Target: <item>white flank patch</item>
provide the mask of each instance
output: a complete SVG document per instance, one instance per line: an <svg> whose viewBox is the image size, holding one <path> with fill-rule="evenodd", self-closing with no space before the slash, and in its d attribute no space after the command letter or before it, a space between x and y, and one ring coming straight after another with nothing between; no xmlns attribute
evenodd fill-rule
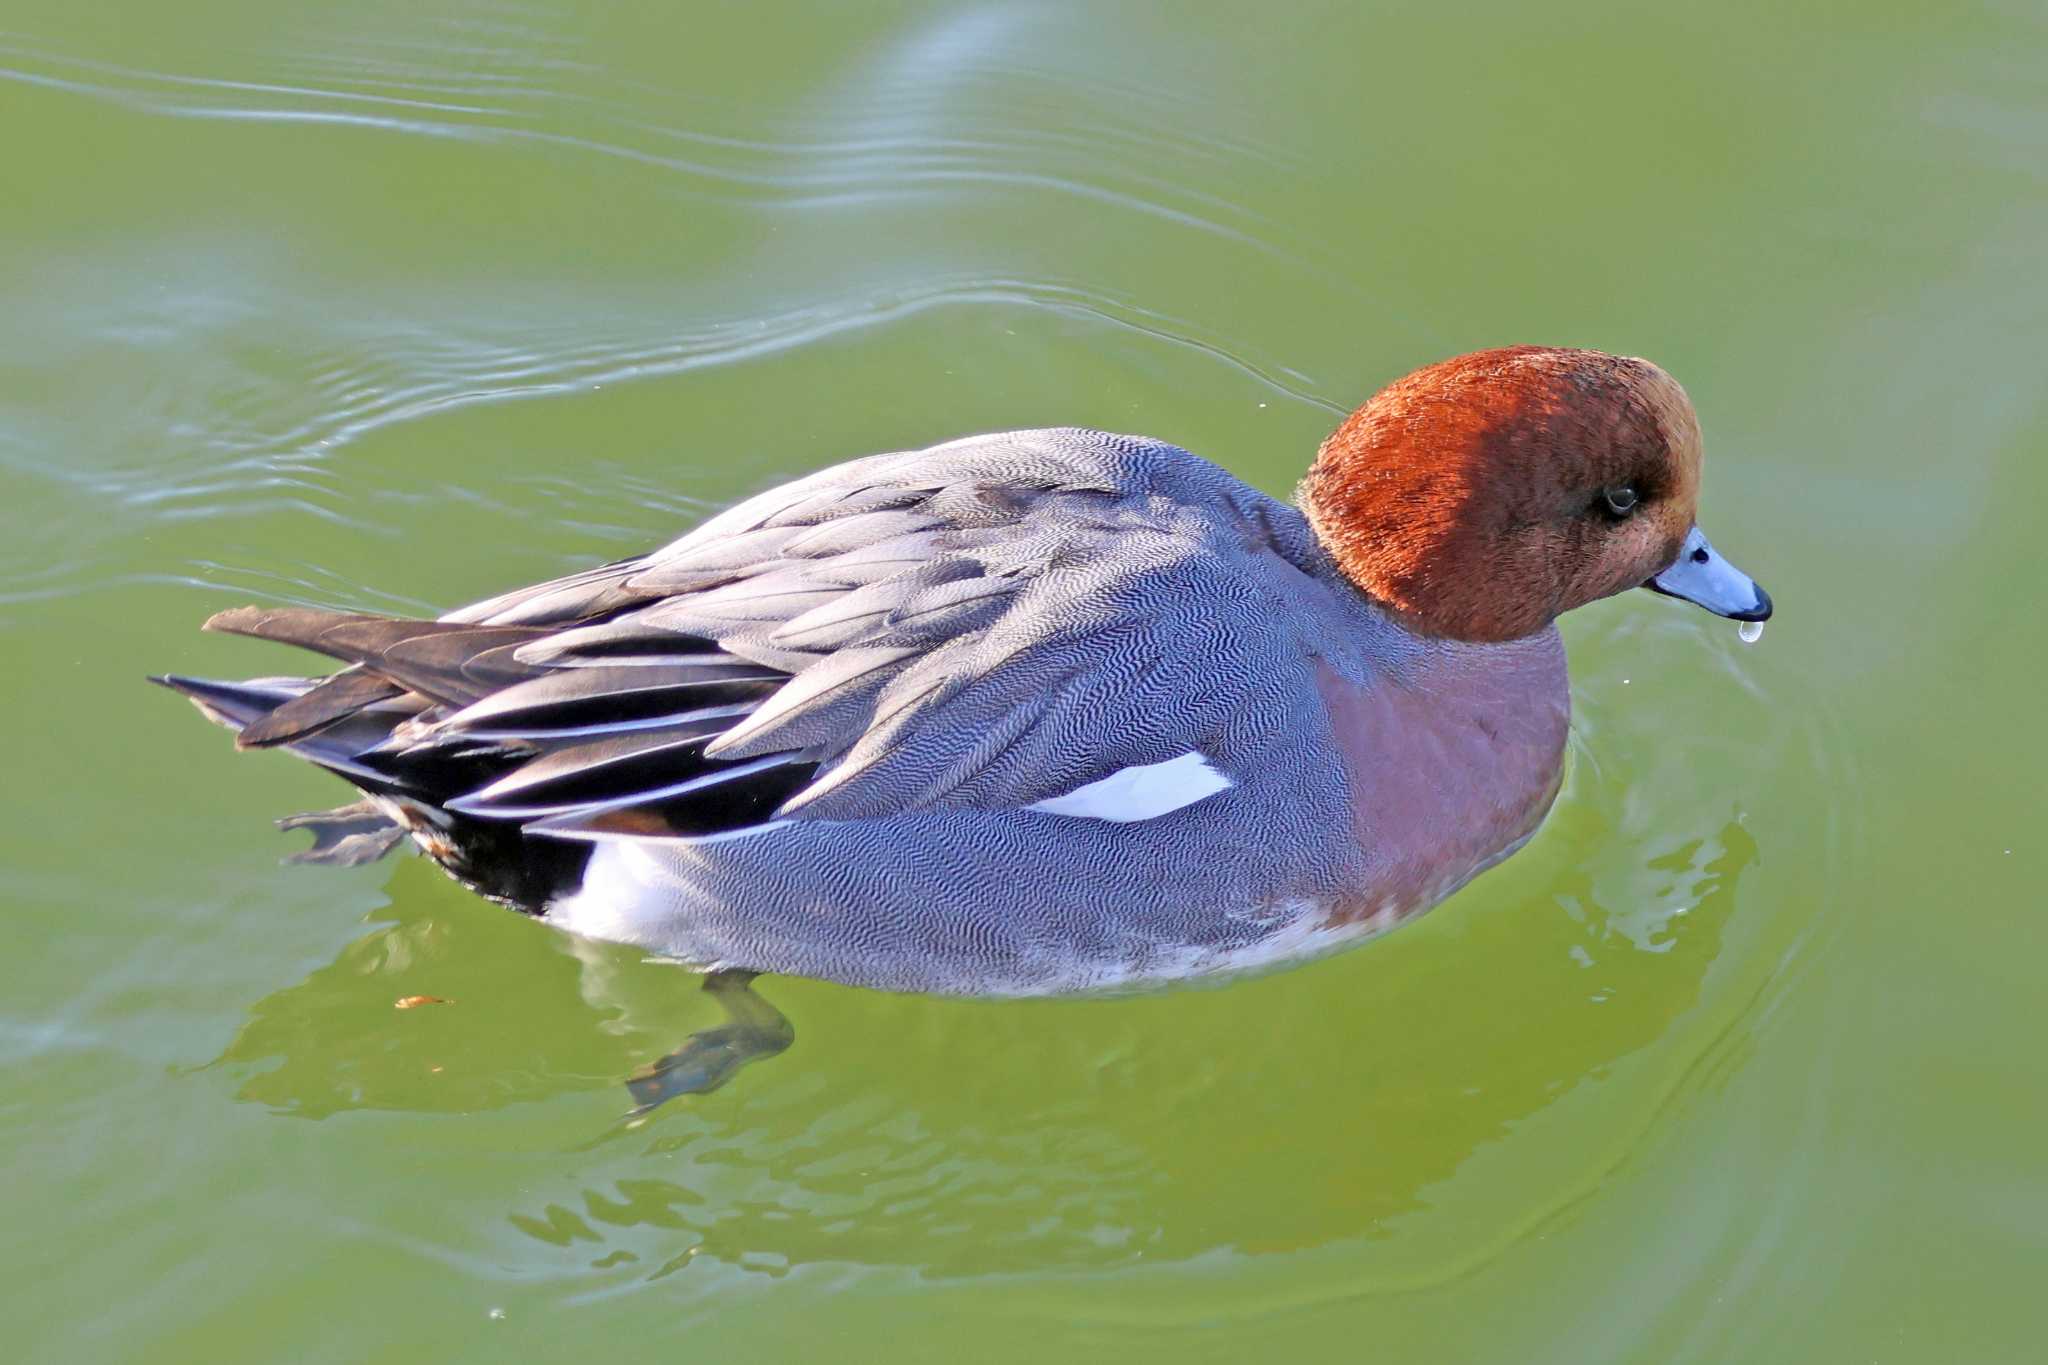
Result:
<svg viewBox="0 0 2048 1365"><path fill-rule="evenodd" d="M591 939L605 939L611 943L636 943L643 948L662 948L659 938L689 884L661 849L694 849L782 829L789 821L770 822L687 839L673 835L615 835L593 831L550 831L558 839L588 839L592 845L581 885L547 906L547 923Z"/></svg>
<svg viewBox="0 0 2048 1365"><path fill-rule="evenodd" d="M593 846L577 891L551 902L545 917L549 923L584 937L660 949L663 928L675 910L679 889L688 886L671 863L660 856L660 847L695 848L762 834L781 828L789 821L774 821L701 837L649 836L578 831L552 831L553 837L588 839Z"/></svg>
<svg viewBox="0 0 2048 1365"><path fill-rule="evenodd" d="M593 849L578 890L551 903L545 916L550 923L585 937L621 943L640 943L633 912L660 871L655 859L637 841L602 842Z"/></svg>
<svg viewBox="0 0 2048 1365"><path fill-rule="evenodd" d="M1123 769L1064 795L1033 803L1026 808L1049 813L1123 823L1156 818L1233 787L1236 783L1212 767L1204 755L1191 751L1170 760Z"/></svg>

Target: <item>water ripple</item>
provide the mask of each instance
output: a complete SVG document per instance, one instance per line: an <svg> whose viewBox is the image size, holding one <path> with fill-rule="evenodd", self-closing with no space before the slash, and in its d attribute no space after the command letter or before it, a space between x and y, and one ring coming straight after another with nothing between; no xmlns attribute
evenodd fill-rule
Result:
<svg viewBox="0 0 2048 1365"><path fill-rule="evenodd" d="M378 336L358 349L314 355L297 384L313 411L281 428L254 417L238 422L233 394L222 395L198 449L172 463L153 452L147 460L105 467L73 466L58 472L95 498L134 507L164 519L247 514L254 509L287 507L339 524L362 526L326 467L338 451L380 430L470 406L583 392L602 386L679 374L758 359L851 332L882 328L939 308L978 306L1045 310L1133 331L1153 341L1189 348L1250 377L1280 398L1338 410L1310 391L1304 377L1281 366L1244 359L1188 323L1101 291L1056 282L971 276L811 304L770 316L734 317L678 332L649 324L660 336L625 335L602 341L585 336L553 336L529 323L523 345L486 341L457 329L383 318L362 325ZM253 406L274 405L278 376L250 388Z"/></svg>
<svg viewBox="0 0 2048 1365"><path fill-rule="evenodd" d="M787 140L765 141L648 124L576 96L549 95L594 115L590 133L572 133L538 125L538 109L431 99L418 87L391 81L403 94L200 76L140 69L14 47L0 47L13 66L0 67L0 78L57 89L156 114L209 119L346 125L433 137L533 141L676 173L731 202L803 209L917 196L935 185L1039 190L1081 197L1220 235L1258 250L1278 250L1257 233L1266 224L1257 214L1188 180L1165 179L1152 171L1166 151L1208 159L1249 153L1126 123L1069 132L1023 130L1027 125L982 116L968 137L943 104L948 90L972 69L910 91L883 71L850 86L845 108L829 108ZM1046 169L1053 151L1075 165L1067 174ZM1016 67L1006 74L1043 81L1049 73ZM677 154L678 142L727 159ZM1114 187L1128 184L1145 188L1151 197ZM253 97L243 102L222 102L221 96ZM848 138L843 129L875 130Z"/></svg>
<svg viewBox="0 0 2048 1365"><path fill-rule="evenodd" d="M1248 252L1315 295L1343 288L1342 276L1253 208L1256 183L1300 171L1288 150L1246 138L1190 91L1155 88L1130 71L1092 73L1068 58L1054 18L987 7L911 26L771 106L656 88L581 58L580 37L499 15L435 21L407 38L300 32L233 56L232 75L104 61L18 42L0 48L0 77L153 115L247 122L312 122L483 144L523 142L652 173L639 179L739 216L736 228L763 235L789 228L780 255L806 264L837 221L895 215L918 234L931 211L993 213L1064 198L1196 233L1226 252ZM364 305L296 281L296 261L198 258L171 272L153 260L130 289L91 291L124 307L55 316L52 344L179 353L179 373L135 406L98 457L61 461L35 431L16 433L27 465L93 503L155 522L285 513L388 536L336 470L336 453L386 428L470 407L743 363L949 307L1026 308L1081 318L1194 352L1245 374L1283 400L1340 412L1307 376L1216 326L1161 309L1138 282L1118 291L1092 283L1120 272L949 261L913 246L897 261L867 261L849 278L809 280L762 260L768 286L716 304L679 293L669 308L606 308L603 301L495 297L487 314L473 298ZM52 539L18 550L30 560L82 564ZM308 320L315 334L280 347L280 317Z"/></svg>

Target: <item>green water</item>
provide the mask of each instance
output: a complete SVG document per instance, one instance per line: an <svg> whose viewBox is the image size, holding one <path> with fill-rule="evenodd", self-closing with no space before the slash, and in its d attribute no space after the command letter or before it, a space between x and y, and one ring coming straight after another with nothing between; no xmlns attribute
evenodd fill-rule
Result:
<svg viewBox="0 0 2048 1365"><path fill-rule="evenodd" d="M2040 1359L2048 1253L2042 799L2048 300L2048 17L2035 5L1036 5L571 6L558 0L78 6L11 0L0 13L6 212L0 215L0 671L6 706L0 853L6 1356L39 1361L833 1360L2018 1361ZM1538 840L1431 916L1368 949L1227 989L1063 1003L944 1002L773 980L797 1047L621 1138L622 1075L714 1017L686 974L497 911L410 858L344 872L286 867L270 818L344 795L315 771L231 748L143 672L278 672L281 651L193 630L210 611L252 599L424 612L651 545L746 492L842 457L1006 426L1075 422L1166 436L1284 493L1338 415L1391 375L1458 350L1529 340L1651 355L1691 388L1709 435L1703 525L1780 603L1766 638L1641 593L1569 619L1577 717L1570 785Z"/></svg>

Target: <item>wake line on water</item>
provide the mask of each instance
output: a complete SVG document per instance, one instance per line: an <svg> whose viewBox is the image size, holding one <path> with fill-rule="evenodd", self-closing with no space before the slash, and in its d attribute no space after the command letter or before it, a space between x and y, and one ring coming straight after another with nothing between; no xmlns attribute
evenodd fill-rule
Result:
<svg viewBox="0 0 2048 1365"><path fill-rule="evenodd" d="M1342 407L1312 392L1304 375L1239 357L1178 319L1070 285L978 278L937 283L912 292L897 291L792 310L775 317L730 320L687 337L650 344L585 345L551 355L502 346L489 348L496 365L462 365L477 352L459 342L421 347L434 353L431 358L411 358L421 371L441 370L422 381L390 386L362 383L328 358L322 362L324 386L362 396L364 401L322 413L293 427L251 440L215 441L215 449L238 450L239 457L226 464L213 462L189 479L166 482L161 468L103 471L98 491L133 505L157 508L160 515L208 515L206 508L180 509L176 505L197 500L219 513L239 494L290 489L305 495L337 495L320 480L321 467L335 451L386 428L477 405L582 393L603 385L666 377L755 360L841 336L895 324L937 309L960 306L1024 307L1093 320L1198 352L1247 376L1279 397L1341 414ZM376 356L376 365L405 365L408 347Z"/></svg>
<svg viewBox="0 0 2048 1365"><path fill-rule="evenodd" d="M363 397L355 407L328 411L269 437L209 438L213 453L239 447L239 455L224 463L215 457L181 475L161 461L109 470L72 469L65 477L99 497L165 523L228 520L291 513L380 538L402 534L398 526L378 518L326 468L336 451L377 431L474 405L582 393L605 386L746 362L828 339L891 325L937 309L959 306L1025 307L1093 320L1199 353L1244 375L1277 395L1341 415L1342 407L1307 390L1304 376L1252 363L1197 335L1181 320L1071 285L974 278L792 310L771 319L733 319L685 339L644 346L584 344L550 356L503 345L475 346L458 339L414 334L415 349L431 359L386 351L354 363L316 356L319 387ZM320 582L283 573L274 579L195 560L192 574L104 576L104 566L88 556L50 565L32 581L17 577L0 595L0 606L70 596L108 586L157 583L214 588L233 580L240 592L269 600L330 605L384 596L354 582ZM441 375L407 386L389 388L363 378L366 368L384 365L442 369ZM674 503L679 513L705 510L673 490L643 489L641 501ZM475 490L443 488L444 495L468 496L518 515L519 509ZM395 610L435 610L426 604L391 598ZM499 363L481 368L460 363L483 356Z"/></svg>
<svg viewBox="0 0 2048 1365"><path fill-rule="evenodd" d="M1122 329L1154 343L1186 348L1238 372L1281 399L1340 413L1302 374L1235 354L1185 321L1102 291L1056 281L964 275L907 288L880 289L775 314L729 318L682 335L591 341L544 307L488 329L492 340L463 335L463 330L374 313L335 320L314 351L260 377L265 392L285 392L313 406L304 418L264 430L257 420L222 421L220 413L153 419L141 409L128 413L139 457L109 467L86 461L49 461L48 452L0 444L0 467L70 485L85 502L107 513L100 530L127 523L224 521L287 514L381 538L400 534L399 525L377 515L334 458L341 449L384 429L481 404L584 393L612 384L671 376L764 358L817 342L889 326L944 307L1030 309ZM11 579L0 604L68 596L87 589L106 566L77 553L97 538L78 527L21 550L49 573ZM229 334L180 340L213 351L232 351L241 328L264 325L262 314L231 311L216 323ZM332 597L334 593L285 584L281 592L249 584L260 595L297 601ZM696 508L671 490L643 490L642 505L674 501L679 514ZM439 494L501 505L481 491L444 485ZM170 451L142 434L153 427L180 432ZM297 311L289 300L273 301L272 313ZM654 318L637 327L643 337L662 325Z"/></svg>

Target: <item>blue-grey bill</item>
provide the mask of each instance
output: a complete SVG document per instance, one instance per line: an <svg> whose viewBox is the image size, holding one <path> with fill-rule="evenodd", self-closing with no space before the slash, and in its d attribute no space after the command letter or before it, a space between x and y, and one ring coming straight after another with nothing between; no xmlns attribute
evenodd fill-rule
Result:
<svg viewBox="0 0 2048 1365"><path fill-rule="evenodd" d="M1762 622L1772 615L1773 605L1768 593L1716 551L1696 526L1689 533L1674 564L1642 585L1653 591L1688 601L1716 614L1739 621Z"/></svg>

